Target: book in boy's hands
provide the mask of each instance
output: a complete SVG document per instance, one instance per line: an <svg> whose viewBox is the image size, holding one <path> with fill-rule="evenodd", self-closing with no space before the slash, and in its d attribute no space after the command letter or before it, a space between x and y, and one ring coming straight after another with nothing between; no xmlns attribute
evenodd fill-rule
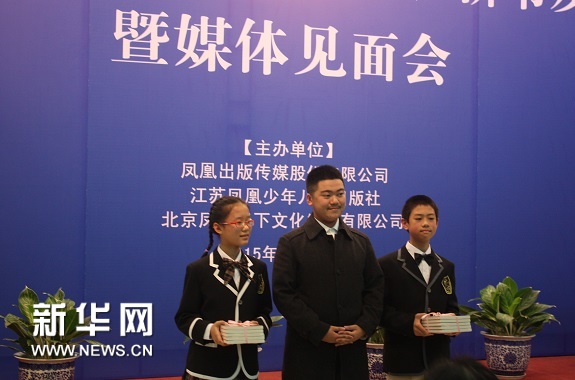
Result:
<svg viewBox="0 0 575 380"><path fill-rule="evenodd" d="M251 321L242 322L228 321L228 324L222 326L221 329L222 336L225 342L229 344L259 344L265 342L265 337L263 329L263 326Z"/></svg>
<svg viewBox="0 0 575 380"><path fill-rule="evenodd" d="M421 320L422 325L431 333L436 334L455 333L468 332L472 331L471 328L470 319L469 315L458 316L453 314L448 314L432 313L423 317Z"/></svg>

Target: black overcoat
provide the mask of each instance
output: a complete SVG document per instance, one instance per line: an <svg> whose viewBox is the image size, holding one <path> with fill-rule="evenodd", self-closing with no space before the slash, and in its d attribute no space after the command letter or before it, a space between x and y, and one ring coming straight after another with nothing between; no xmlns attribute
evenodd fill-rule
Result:
<svg viewBox="0 0 575 380"><path fill-rule="evenodd" d="M352 379L357 380L368 379L365 339L359 340L353 344L339 347L321 341L331 326L359 325L369 336L378 325L382 309L383 297L383 278L369 238L364 234L349 227L340 219L338 232L334 241L312 215L304 225L282 236L279 240L273 267L272 286L275 304L278 310L287 321L283 367L283 380Z"/></svg>

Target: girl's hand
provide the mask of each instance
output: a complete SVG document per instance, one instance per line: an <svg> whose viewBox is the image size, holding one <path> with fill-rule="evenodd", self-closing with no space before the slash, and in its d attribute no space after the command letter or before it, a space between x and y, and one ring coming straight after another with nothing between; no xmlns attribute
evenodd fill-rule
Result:
<svg viewBox="0 0 575 380"><path fill-rule="evenodd" d="M210 330L210 334L215 344L222 346L228 346L228 345L224 340L222 336L220 328L221 328L221 326L228 324L224 321L222 320L215 322L212 326Z"/></svg>

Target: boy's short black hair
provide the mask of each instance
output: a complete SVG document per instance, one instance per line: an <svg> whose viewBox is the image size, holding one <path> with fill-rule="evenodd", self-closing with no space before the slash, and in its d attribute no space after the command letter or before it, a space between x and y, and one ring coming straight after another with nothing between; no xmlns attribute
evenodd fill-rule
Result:
<svg viewBox="0 0 575 380"><path fill-rule="evenodd" d="M306 189L307 193L311 194L317 189L317 185L320 181L325 180L338 179L344 182L343 177L340 171L336 168L330 165L324 165L313 168L308 174L306 180Z"/></svg>
<svg viewBox="0 0 575 380"><path fill-rule="evenodd" d="M409 218L414 208L420 205L425 205L430 206L434 209L435 213L437 219L439 219L439 215L438 208L434 201L429 197L425 195L414 195L407 200L404 205L402 211L402 218L407 221L409 221Z"/></svg>

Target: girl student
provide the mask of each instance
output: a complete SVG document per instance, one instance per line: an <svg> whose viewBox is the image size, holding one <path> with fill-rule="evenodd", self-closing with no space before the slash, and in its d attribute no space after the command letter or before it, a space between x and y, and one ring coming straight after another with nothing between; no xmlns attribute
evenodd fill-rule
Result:
<svg viewBox="0 0 575 380"><path fill-rule="evenodd" d="M175 316L175 321L180 331L191 339L183 379L258 379L258 344L227 344L223 338L221 328L230 321L241 322L252 321L262 326L266 337L272 324L270 317L272 306L267 267L263 261L246 255L240 248L248 243L254 223L250 216L250 211L246 202L236 197L226 196L218 199L212 204L209 215L209 243L201 258L187 266L182 297L179 308ZM213 234L219 235L220 244L210 253L214 241Z"/></svg>

